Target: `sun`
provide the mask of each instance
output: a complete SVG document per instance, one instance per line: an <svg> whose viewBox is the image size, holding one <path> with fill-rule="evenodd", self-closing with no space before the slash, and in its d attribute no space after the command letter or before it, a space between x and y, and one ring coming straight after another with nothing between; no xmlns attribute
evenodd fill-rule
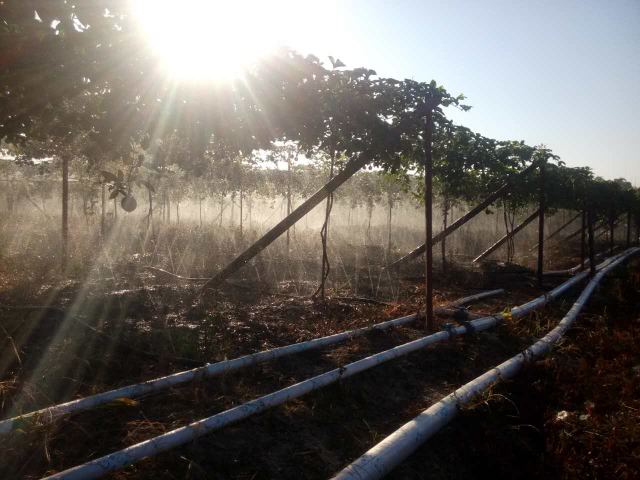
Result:
<svg viewBox="0 0 640 480"><path fill-rule="evenodd" d="M137 0L134 6L134 13L154 52L160 57L171 74L181 79L201 80L227 80L235 78L253 61L278 46L278 25L282 20L283 14L278 7L278 2L259 1L173 0Z"/></svg>

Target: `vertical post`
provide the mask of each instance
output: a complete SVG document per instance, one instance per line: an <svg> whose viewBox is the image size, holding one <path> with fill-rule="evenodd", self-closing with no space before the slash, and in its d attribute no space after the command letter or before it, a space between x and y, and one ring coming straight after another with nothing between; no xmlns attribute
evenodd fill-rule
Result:
<svg viewBox="0 0 640 480"><path fill-rule="evenodd" d="M68 257L68 225L69 203L69 157L65 154L62 158L62 233L62 265L63 271L66 269Z"/></svg>
<svg viewBox="0 0 640 480"><path fill-rule="evenodd" d="M594 277L596 273L595 264L595 252L594 239L593 216L592 207L590 204L588 207L587 217L589 236L589 250L590 272L590 276Z"/></svg>
<svg viewBox="0 0 640 480"><path fill-rule="evenodd" d="M610 231L609 248L611 256L613 254L614 242L615 225L616 221L616 216L614 208L613 209L613 205L611 210Z"/></svg>
<svg viewBox="0 0 640 480"><path fill-rule="evenodd" d="M291 158L289 154L287 156L287 218L291 213ZM286 243L287 259L289 258L290 246L290 231L291 230L287 229L286 236Z"/></svg>
<svg viewBox="0 0 640 480"><path fill-rule="evenodd" d="M425 287L426 303L426 327L427 331L434 331L435 327L434 323L433 306L433 288L432 279L433 263L432 240L432 221L433 217L432 206L432 165L433 161L432 154L433 120L433 112L429 109L425 119L424 139L425 171L425 222L426 230L425 273L426 283Z"/></svg>
<svg viewBox="0 0 640 480"><path fill-rule="evenodd" d="M446 254L446 237L443 237L441 243L442 268L442 273L445 277L447 273ZM444 203L443 228L443 232L447 229L448 206L449 208L448 202L448 198L445 194Z"/></svg>
<svg viewBox="0 0 640 480"><path fill-rule="evenodd" d="M104 241L105 233L105 229L106 207L106 192L105 185L106 184L102 183L101 194L101 236L103 241Z"/></svg>
<svg viewBox="0 0 640 480"><path fill-rule="evenodd" d="M539 235L538 248L538 279L539 287L542 288L543 280L543 265L544 243L544 225L545 203L545 163L544 161L540 163L539 206L540 211L539 216L539 227L538 231Z"/></svg>
<svg viewBox="0 0 640 480"><path fill-rule="evenodd" d="M583 205L582 217L581 232L581 267L580 271L584 271L585 267L585 261L586 227L586 214L587 216L586 201Z"/></svg>
<svg viewBox="0 0 640 480"><path fill-rule="evenodd" d="M627 230L626 249L630 248L631 244L631 238L632 216L631 211L629 211L627 217Z"/></svg>

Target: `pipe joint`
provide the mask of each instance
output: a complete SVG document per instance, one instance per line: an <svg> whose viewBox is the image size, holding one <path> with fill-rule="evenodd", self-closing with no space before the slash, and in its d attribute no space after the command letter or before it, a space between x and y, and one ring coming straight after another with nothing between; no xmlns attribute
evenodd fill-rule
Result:
<svg viewBox="0 0 640 480"><path fill-rule="evenodd" d="M468 335L466 336L472 335L476 333L476 328L474 324L471 322L467 321L463 323L462 322L462 326L466 328L465 335Z"/></svg>
<svg viewBox="0 0 640 480"><path fill-rule="evenodd" d="M447 323L443 325L443 330L449 334L449 339L453 338L457 336L456 326L452 323Z"/></svg>

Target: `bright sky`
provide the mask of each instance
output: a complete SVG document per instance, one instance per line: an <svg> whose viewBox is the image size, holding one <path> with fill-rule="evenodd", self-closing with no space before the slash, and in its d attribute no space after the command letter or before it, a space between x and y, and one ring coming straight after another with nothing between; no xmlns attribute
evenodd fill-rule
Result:
<svg viewBox="0 0 640 480"><path fill-rule="evenodd" d="M375 69L379 75L428 81L435 79L453 94L464 93L473 109L469 112L448 112L450 117L484 135L498 139L523 140L532 145L544 143L570 166L591 166L596 174L610 179L622 176L640 186L640 1L493 1L355 0L314 2L317 7L299 6L307 21L281 30L282 41L301 52L340 57L350 68L361 66Z"/></svg>
<svg viewBox="0 0 640 480"><path fill-rule="evenodd" d="M341 59L351 68L363 66L375 69L380 76L428 81L434 79L452 94L464 93L473 109L469 112L448 111L450 117L484 135L502 140L523 140L531 145L546 144L570 166L591 166L596 174L609 179L623 177L640 186L640 0L477 1L377 0L304 0L242 1L181 0L182 14L176 17L175 2L168 0L139 0L143 6L167 3L169 15L155 25L165 23L167 30L156 30L157 44L169 57L174 49L175 68L184 72L190 60L198 60L211 54L210 43L221 46L214 58L223 59L217 66L209 67L216 76L251 49L263 51L272 44L286 45L306 54L311 52L324 60L328 54ZM207 49L184 54L190 49L171 47L177 36L167 36L181 22L189 33L185 37Z"/></svg>

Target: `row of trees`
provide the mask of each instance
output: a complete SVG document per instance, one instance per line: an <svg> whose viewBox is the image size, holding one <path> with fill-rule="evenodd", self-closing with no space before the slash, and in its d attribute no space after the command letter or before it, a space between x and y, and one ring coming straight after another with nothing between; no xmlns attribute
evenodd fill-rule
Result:
<svg viewBox="0 0 640 480"><path fill-rule="evenodd" d="M337 60L327 67L316 57L284 49L255 61L237 80L225 82L177 81L168 74L132 14L130 2L122 0L63 2L14 0L1 3L0 17L0 136L21 159L52 157L60 159L62 170L62 234L66 244L68 225L68 181L71 162L81 162L88 173L99 172L107 194L129 212L136 208L134 185L147 190L151 226L154 193L163 181L165 197L179 197L179 179L188 178L199 190L199 195L239 196L241 210L244 198L268 183L285 197L290 216L219 273L212 284L220 284L322 201L327 200L323 240L323 270L319 293L330 270L326 246L333 191L366 165L387 172L388 190L412 191L425 202L428 241L431 237L431 200L436 187L442 194L443 213L458 201L473 204L500 188L504 181L534 162L541 169L495 200L510 213L545 197L547 208L583 208L585 202L593 205L596 213L610 220L622 213L638 216L638 192L623 183L596 180L588 168L569 169L547 148L529 146L520 141L496 141L453 123L444 115L443 106L469 110L463 95L453 96L435 83L379 77L374 70L363 68L348 69ZM328 183L313 194L295 183L296 160L302 156L316 163ZM293 173L266 183L256 179L267 171L253 167L264 162L285 162ZM546 186L542 194L535 176L544 173ZM423 180L421 188L411 187L411 174ZM307 200L294 210L296 194ZM375 204L374 194L362 200ZM395 192L388 197L392 208Z"/></svg>

